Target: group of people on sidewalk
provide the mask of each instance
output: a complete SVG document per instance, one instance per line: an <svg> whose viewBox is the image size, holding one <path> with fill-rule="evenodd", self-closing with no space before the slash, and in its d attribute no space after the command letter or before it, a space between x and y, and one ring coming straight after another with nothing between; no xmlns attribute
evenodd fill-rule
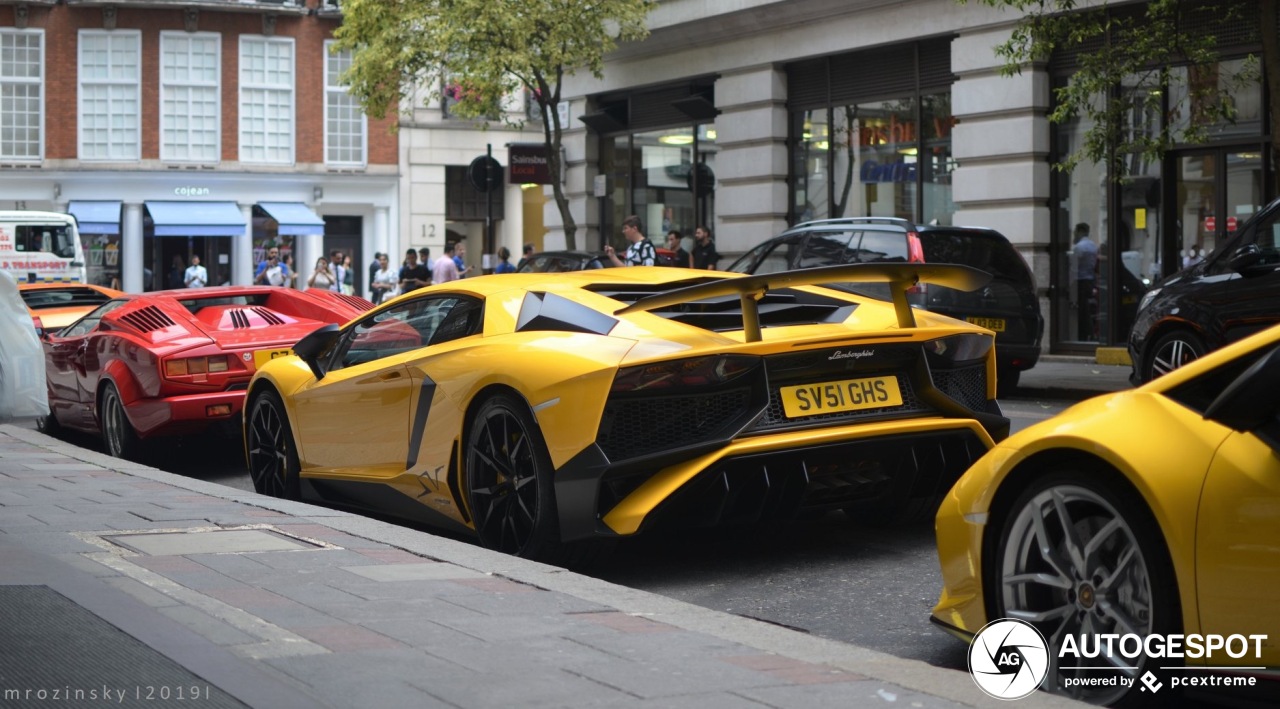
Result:
<svg viewBox="0 0 1280 709"><path fill-rule="evenodd" d="M443 257L431 260L429 247L407 249L401 265L393 268L388 254L378 251L368 269L368 293L374 303L433 284L444 283L466 277L474 268L465 263L466 245L462 241L445 244ZM318 289L355 295L355 279L351 256L335 248L327 258L320 256L305 284L306 289ZM698 226L691 250L678 230L669 231L667 246L675 255L673 265L698 269L715 270L719 257L707 226ZM622 233L630 244L621 258L610 244L603 249L615 266L656 265L657 252L652 242L644 234L640 217L633 215L623 220ZM254 284L298 288L298 271L293 267L291 254L281 255L278 246L269 246L255 268ZM525 244L519 264L512 265L510 250L504 246L497 250L498 261L492 272L496 274L517 272L535 253L534 244ZM197 255L192 255L192 265L181 272L181 285L171 287L202 287L207 285L208 276ZM175 257L175 269L169 279L176 281L181 267Z"/></svg>
<svg viewBox="0 0 1280 709"><path fill-rule="evenodd" d="M716 250L709 227L702 225L695 228L695 239L691 249L686 249L684 240L679 230L673 229L667 232L667 248L674 252L674 266L706 270L715 270L720 257ZM651 240L645 235L640 217L632 214L622 221L622 235L630 244L621 258L612 245L606 245L604 249L606 255L616 267L631 266L652 266L658 263L657 252Z"/></svg>

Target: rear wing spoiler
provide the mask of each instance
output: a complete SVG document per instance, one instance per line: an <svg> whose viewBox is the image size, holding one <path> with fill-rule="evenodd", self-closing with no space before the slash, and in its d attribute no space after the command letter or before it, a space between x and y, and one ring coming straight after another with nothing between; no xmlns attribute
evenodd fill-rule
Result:
<svg viewBox="0 0 1280 709"><path fill-rule="evenodd" d="M916 324L912 307L907 300L907 291L920 284L927 283L967 292L977 290L992 281L991 274L969 266L948 264L902 263L864 263L796 270L737 278L731 277L660 293L640 299L616 311L616 315L650 311L670 306L712 298L736 295L740 298L745 342L756 342L761 340L758 301L767 291L796 286L815 286L842 282L883 283L889 284L899 328L913 328Z"/></svg>

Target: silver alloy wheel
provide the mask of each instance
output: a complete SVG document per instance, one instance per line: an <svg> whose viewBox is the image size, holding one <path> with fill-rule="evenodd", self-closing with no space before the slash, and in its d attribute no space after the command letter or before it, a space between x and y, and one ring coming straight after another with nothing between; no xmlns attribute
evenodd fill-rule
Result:
<svg viewBox="0 0 1280 709"><path fill-rule="evenodd" d="M1060 484L1045 488L1019 508L998 554L1001 605L1005 616L1030 622L1043 632L1051 647L1048 685L1052 690L1094 703L1109 704L1121 698L1132 687L1066 687L1066 678L1122 675L1134 680L1142 673L1144 658L1132 659L1100 652L1096 658L1066 658L1070 663L1064 666L1055 653L1066 634L1095 641L1094 633L1136 634L1142 637L1153 632L1155 611L1147 560L1131 526L1111 501L1093 490L1076 485ZM1080 667L1098 667L1094 672Z"/></svg>
<svg viewBox="0 0 1280 709"><path fill-rule="evenodd" d="M1159 347L1152 355L1151 372L1151 378L1161 376L1199 358L1200 354L1195 344L1187 339L1179 337L1173 337L1162 341Z"/></svg>
<svg viewBox="0 0 1280 709"><path fill-rule="evenodd" d="M103 436L109 455L119 458L125 457L126 450L129 446L128 437L132 432L127 428L131 426L124 410L118 391L114 386L108 385L103 394L102 412L103 422Z"/></svg>

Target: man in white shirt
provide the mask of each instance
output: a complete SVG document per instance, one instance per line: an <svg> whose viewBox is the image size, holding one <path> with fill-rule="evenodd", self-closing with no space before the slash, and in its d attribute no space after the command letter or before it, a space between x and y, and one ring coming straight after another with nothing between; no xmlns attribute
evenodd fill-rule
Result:
<svg viewBox="0 0 1280 709"><path fill-rule="evenodd" d="M204 288L207 284L208 276L205 267L200 265L200 259L199 255L192 255L191 260L191 265L185 270L184 283L187 288Z"/></svg>

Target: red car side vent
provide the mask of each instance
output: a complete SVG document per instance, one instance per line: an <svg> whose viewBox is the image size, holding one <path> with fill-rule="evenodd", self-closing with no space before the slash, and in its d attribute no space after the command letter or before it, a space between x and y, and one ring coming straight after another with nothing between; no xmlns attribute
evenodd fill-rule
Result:
<svg viewBox="0 0 1280 709"><path fill-rule="evenodd" d="M263 307L254 307L252 311L269 324L272 325L284 325L286 321L281 318L273 311Z"/></svg>
<svg viewBox="0 0 1280 709"><path fill-rule="evenodd" d="M170 317L154 305L149 305L138 310L121 315L121 320L144 333L167 328L176 324Z"/></svg>
<svg viewBox="0 0 1280 709"><path fill-rule="evenodd" d="M372 302L362 297L333 292L332 295L346 302L361 311L367 311L375 307Z"/></svg>

